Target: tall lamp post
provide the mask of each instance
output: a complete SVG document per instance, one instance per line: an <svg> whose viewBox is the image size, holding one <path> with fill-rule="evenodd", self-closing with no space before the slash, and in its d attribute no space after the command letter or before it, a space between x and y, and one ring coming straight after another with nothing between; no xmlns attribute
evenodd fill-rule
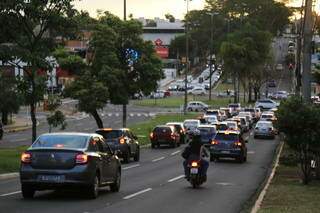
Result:
<svg viewBox="0 0 320 213"><path fill-rule="evenodd" d="M211 101L212 97L212 80L213 68L213 64L214 64L214 68L216 71L216 66L213 62L214 62L215 58L213 58L213 17L214 15L218 15L220 13L214 12L210 13L206 13L211 16L211 22L210 26L211 30L210 43L210 57L209 61L210 60L209 83L209 101Z"/></svg>
<svg viewBox="0 0 320 213"><path fill-rule="evenodd" d="M189 24L187 18L187 16L186 19L185 27L186 43L186 60L185 77L185 91L184 108L184 114L188 113L187 112L187 103L188 99L187 88L187 77L189 70L189 34ZM187 12L186 16L189 12L189 1L192 1L190 0L185 0L186 2Z"/></svg>
<svg viewBox="0 0 320 213"><path fill-rule="evenodd" d="M124 19L126 22L126 16L127 18L126 14L127 10L126 12L126 0L124 0Z"/></svg>

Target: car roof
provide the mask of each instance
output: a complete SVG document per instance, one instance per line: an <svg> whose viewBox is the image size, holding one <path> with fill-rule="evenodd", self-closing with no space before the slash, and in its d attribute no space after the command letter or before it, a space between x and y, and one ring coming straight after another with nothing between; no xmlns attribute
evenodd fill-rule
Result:
<svg viewBox="0 0 320 213"><path fill-rule="evenodd" d="M166 125L183 125L183 123L181 122L167 122Z"/></svg>
<svg viewBox="0 0 320 213"><path fill-rule="evenodd" d="M60 135L64 136L62 135L67 136L86 136L90 137L97 136L101 137L101 135L94 133L89 133L73 132L59 132L55 133L46 133L39 136L55 136Z"/></svg>
<svg viewBox="0 0 320 213"><path fill-rule="evenodd" d="M199 125L198 128L215 128L215 125Z"/></svg>
<svg viewBox="0 0 320 213"><path fill-rule="evenodd" d="M216 132L219 134L220 132L220 134L224 134L228 135L229 134L233 134L240 135L239 131L231 130L224 130Z"/></svg>
<svg viewBox="0 0 320 213"><path fill-rule="evenodd" d="M204 115L203 118L213 118L213 117L217 118L217 116L215 115Z"/></svg>
<svg viewBox="0 0 320 213"><path fill-rule="evenodd" d="M130 129L128 128L101 128L99 129L95 130L97 131L130 131Z"/></svg>
<svg viewBox="0 0 320 213"><path fill-rule="evenodd" d="M201 122L199 120L195 119L187 119L183 122L196 122L194 121L199 122Z"/></svg>

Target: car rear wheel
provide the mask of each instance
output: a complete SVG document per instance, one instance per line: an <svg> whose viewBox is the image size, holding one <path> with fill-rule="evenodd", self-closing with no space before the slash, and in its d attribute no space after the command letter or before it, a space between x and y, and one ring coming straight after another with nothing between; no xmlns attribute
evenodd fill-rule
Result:
<svg viewBox="0 0 320 213"><path fill-rule="evenodd" d="M99 191L100 180L99 179L98 174L97 174L94 179L93 183L90 186L89 184L88 191L88 197L91 199L96 199L98 197Z"/></svg>
<svg viewBox="0 0 320 213"><path fill-rule="evenodd" d="M134 161L139 161L140 157L140 151L139 147L138 147L134 157Z"/></svg>
<svg viewBox="0 0 320 213"><path fill-rule="evenodd" d="M23 198L28 199L29 199L33 198L35 193L35 189L33 187L23 184L22 185L21 189L23 197Z"/></svg>
<svg viewBox="0 0 320 213"><path fill-rule="evenodd" d="M117 175L115 179L114 184L113 182L110 186L110 190L113 192L119 192L121 183L121 173L118 169L117 174Z"/></svg>

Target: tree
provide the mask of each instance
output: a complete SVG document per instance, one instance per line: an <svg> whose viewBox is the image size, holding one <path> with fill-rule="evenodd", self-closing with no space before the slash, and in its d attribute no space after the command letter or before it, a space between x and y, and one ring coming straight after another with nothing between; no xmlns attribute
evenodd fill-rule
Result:
<svg viewBox="0 0 320 213"><path fill-rule="evenodd" d="M106 84L110 91L110 103L123 105L123 126L126 126L127 109L126 107L131 97L136 93L141 93L148 94L157 88L157 83L163 76L161 61L156 54L152 43L143 41L141 37L143 32L141 23L135 20L122 21L117 17L107 12L104 15L99 17L100 23L113 29L117 36L115 40L116 44L116 48L115 50L116 56L113 61L112 69L103 69L100 76Z"/></svg>
<svg viewBox="0 0 320 213"><path fill-rule="evenodd" d="M303 174L302 179L304 184L308 184L310 182L311 174L311 161L315 152L319 153L319 149L320 145L319 140L319 132L320 122L319 115L320 109L314 106L304 103L300 97L293 97L281 103L279 108L277 114L278 119L276 124L280 132L285 133L285 142L295 151L301 170Z"/></svg>
<svg viewBox="0 0 320 213"><path fill-rule="evenodd" d="M17 81L15 77L7 76L3 73L0 73L0 111L2 115L2 123L5 125L9 124L8 123L8 115L11 113L17 113L19 110L20 106L22 103L21 95L17 90Z"/></svg>
<svg viewBox="0 0 320 213"><path fill-rule="evenodd" d="M22 80L20 87L24 89L25 99L30 106L30 112L32 124L32 139L35 140L37 136L36 127L36 103L42 99L45 85L46 71L52 70L52 65L49 59L55 48L55 40L56 36L65 36L72 25L72 20L71 18L74 14L72 3L73 0L59 0L33 1L11 0L13 1L5 1L0 4L0 23L1 27L0 44L2 44L0 48L0 58L2 61L19 68L24 71L25 76ZM25 62L28 66L21 66L20 62Z"/></svg>
<svg viewBox="0 0 320 213"><path fill-rule="evenodd" d="M165 17L168 21L169 19L169 22L174 23L175 21L175 17L171 14L167 13L166 15L165 13Z"/></svg>

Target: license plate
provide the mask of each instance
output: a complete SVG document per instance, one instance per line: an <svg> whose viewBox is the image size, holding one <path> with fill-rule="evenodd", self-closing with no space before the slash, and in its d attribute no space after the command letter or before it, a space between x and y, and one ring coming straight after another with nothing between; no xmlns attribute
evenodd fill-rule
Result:
<svg viewBox="0 0 320 213"><path fill-rule="evenodd" d="M38 181L45 182L50 182L59 183L64 182L65 178L63 175L38 175Z"/></svg>
<svg viewBox="0 0 320 213"><path fill-rule="evenodd" d="M190 173L193 174L198 174L198 168L191 168Z"/></svg>
<svg viewBox="0 0 320 213"><path fill-rule="evenodd" d="M222 154L230 154L230 151L221 151Z"/></svg>

